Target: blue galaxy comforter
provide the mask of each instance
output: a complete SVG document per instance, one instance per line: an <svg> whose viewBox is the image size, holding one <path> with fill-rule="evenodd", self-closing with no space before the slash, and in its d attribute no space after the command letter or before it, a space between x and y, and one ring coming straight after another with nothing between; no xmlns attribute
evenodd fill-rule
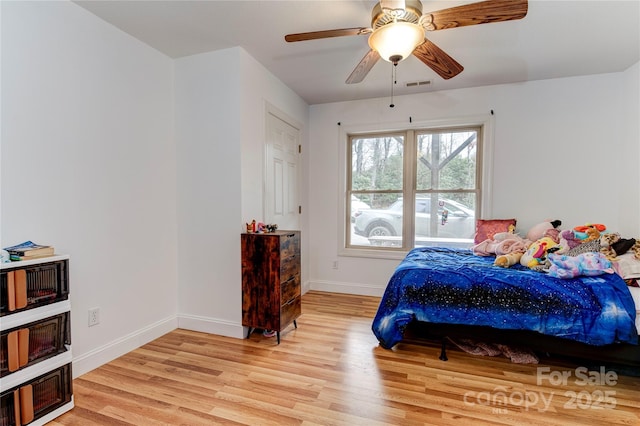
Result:
<svg viewBox="0 0 640 426"><path fill-rule="evenodd" d="M505 268L492 265L496 257L475 256L471 250L452 249L441 247L421 247L410 251L391 277L373 322L372 330L384 348L391 348L401 340L405 327L412 321L490 326L495 328L532 330L545 334L578 341L593 345L602 345L620 342L638 344L638 334L635 327L635 304L625 283L618 274L605 274L593 277L580 277L573 279L558 279L519 265Z"/></svg>

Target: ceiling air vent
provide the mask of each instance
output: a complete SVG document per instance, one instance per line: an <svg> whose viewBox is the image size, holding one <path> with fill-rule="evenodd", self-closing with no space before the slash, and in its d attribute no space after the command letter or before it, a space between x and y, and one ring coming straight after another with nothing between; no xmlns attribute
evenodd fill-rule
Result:
<svg viewBox="0 0 640 426"><path fill-rule="evenodd" d="M406 83L406 87L414 87L430 85L431 84L431 80L428 80L424 81L410 82Z"/></svg>

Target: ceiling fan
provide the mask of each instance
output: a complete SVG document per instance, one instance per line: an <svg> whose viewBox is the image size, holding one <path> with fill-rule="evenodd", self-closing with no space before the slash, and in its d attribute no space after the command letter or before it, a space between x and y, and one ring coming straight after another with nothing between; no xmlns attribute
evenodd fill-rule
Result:
<svg viewBox="0 0 640 426"><path fill-rule="evenodd" d="M335 37L357 35L369 35L368 41L370 49L358 64L346 81L347 85L361 82L376 63L381 58L395 65L412 54L443 78L448 79L457 75L464 69L461 65L426 37L426 32L458 27L521 19L526 16L528 9L528 0L487 0L440 10L423 14L420 0L380 0L374 7L372 11L371 27L359 27L289 34L284 37L287 42L294 42Z"/></svg>

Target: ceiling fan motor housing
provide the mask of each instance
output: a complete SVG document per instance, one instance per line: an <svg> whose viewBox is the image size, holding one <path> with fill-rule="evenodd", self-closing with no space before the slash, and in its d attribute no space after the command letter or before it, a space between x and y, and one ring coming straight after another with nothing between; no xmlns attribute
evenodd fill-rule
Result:
<svg viewBox="0 0 640 426"><path fill-rule="evenodd" d="M395 21L406 22L418 24L421 16L422 16L422 3L418 0L406 0L404 12L398 14L392 15L384 12L379 1L373 8L372 13L371 28L374 30Z"/></svg>

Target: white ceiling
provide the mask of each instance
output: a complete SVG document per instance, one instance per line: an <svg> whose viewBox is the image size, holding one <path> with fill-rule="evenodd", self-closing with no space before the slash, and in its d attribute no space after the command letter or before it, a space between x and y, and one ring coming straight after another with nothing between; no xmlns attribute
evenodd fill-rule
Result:
<svg viewBox="0 0 640 426"><path fill-rule="evenodd" d="M344 81L368 50L367 36L353 36L289 43L284 41L284 34L321 30L371 26L371 11L376 2L368 0L328 0L194 1L180 0L142 1L91 0L74 2L96 15L172 58L176 58L236 46L240 46L310 104L314 104L389 96L392 82L392 65L380 59L362 83L347 85ZM530 0L528 16L521 20L449 29L427 33L427 37L464 66L465 71L450 80L444 80L413 56L398 64L394 91L396 95L572 76L622 71L640 60L640 0L569 1ZM424 13L474 1L423 1ZM408 88L406 82L431 81L426 85Z"/></svg>

